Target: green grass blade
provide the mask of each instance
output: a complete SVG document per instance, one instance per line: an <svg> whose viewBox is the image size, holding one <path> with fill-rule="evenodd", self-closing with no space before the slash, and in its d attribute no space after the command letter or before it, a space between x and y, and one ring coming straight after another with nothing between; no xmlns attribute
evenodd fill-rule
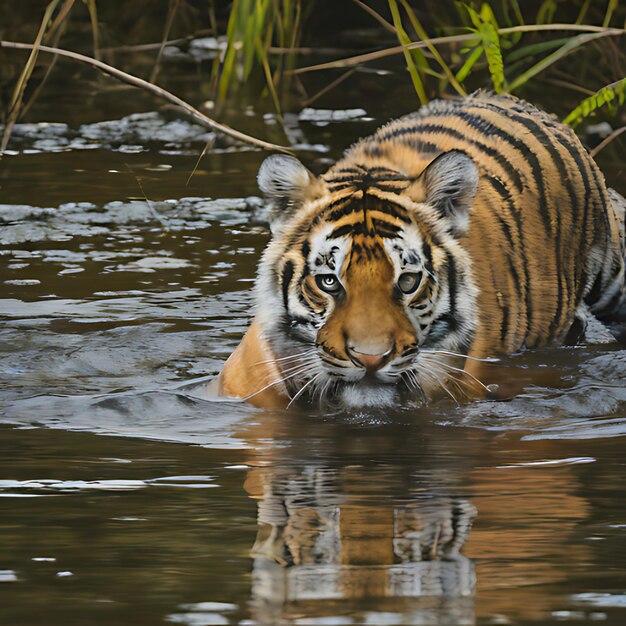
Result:
<svg viewBox="0 0 626 626"><path fill-rule="evenodd" d="M505 22L508 26L519 25L524 25L525 21L517 0L503 0L502 3ZM522 37L522 33L513 33L508 40L511 46L517 45ZM512 10L514 19L512 19L508 10Z"/></svg>
<svg viewBox="0 0 626 626"><path fill-rule="evenodd" d="M84 4L87 6L90 18L92 32L93 48L94 58L100 60L99 28L98 23L98 15L97 11L96 0L83 0Z"/></svg>
<svg viewBox="0 0 626 626"><path fill-rule="evenodd" d="M238 25L238 20L240 12L241 0L234 0L229 17L227 28L227 38L228 44L224 56L218 83L218 98L223 101L226 97L230 87L233 83L233 75L239 44L236 40Z"/></svg>
<svg viewBox="0 0 626 626"><path fill-rule="evenodd" d="M69 18L71 10L74 4L74 0L65 0L63 4L59 7L58 11L54 19L51 23L42 41L43 44L58 47L61 38L69 22ZM52 58L43 76L39 81L37 85L30 95L27 101L22 103L19 115L19 118L26 117L31 108L37 100L56 64L58 58L55 54Z"/></svg>
<svg viewBox="0 0 626 626"><path fill-rule="evenodd" d="M181 4L182 0L170 0L164 29L161 42L153 68L150 75L150 82L156 82L160 68L162 58L176 14ZM92 0L84 0L92 2L95 10L95 2Z"/></svg>
<svg viewBox="0 0 626 626"><path fill-rule="evenodd" d="M545 0L541 5L538 11L536 20L538 24L551 24L554 20L554 16L557 9L557 5L555 0Z"/></svg>
<svg viewBox="0 0 626 626"><path fill-rule="evenodd" d="M589 8L591 1L592 0L584 0L583 5L582 3L581 9L575 23L577 24L581 24L583 23Z"/></svg>
<svg viewBox="0 0 626 626"><path fill-rule="evenodd" d="M276 61L271 63L271 50L275 41L281 49L295 47L299 39L301 27L302 0L233 0L229 15L227 30L227 47L221 64L217 92L218 100L224 100L235 87L242 84L252 76L258 75L265 78L267 88L261 95L270 95L278 112L280 111L277 87L285 73L285 66L294 67L294 54L279 56Z"/></svg>
<svg viewBox="0 0 626 626"><path fill-rule="evenodd" d="M605 28L609 26L613 13L617 9L619 4L619 0L609 0L607 10L604 19L603 24L602 24Z"/></svg>
<svg viewBox="0 0 626 626"><path fill-rule="evenodd" d="M598 109L616 104L623 105L626 97L626 77L618 81L612 83L603 87L595 93L581 101L578 106L569 113L563 120L564 123L574 127L578 125Z"/></svg>
<svg viewBox="0 0 626 626"><path fill-rule="evenodd" d="M436 47L429 43L429 37L407 0L400 0L401 3L407 14L416 33L420 39L426 42L429 50L441 68L453 88L462 96L468 95L462 87L455 76L438 51Z"/></svg>
<svg viewBox="0 0 626 626"><path fill-rule="evenodd" d="M38 55L38 50L53 14L60 0L52 0L46 7L33 47L25 66L18 79L10 101L8 118L0 144L0 154L2 154L6 149L13 127L19 116L24 94L29 80L36 63Z"/></svg>
<svg viewBox="0 0 626 626"><path fill-rule="evenodd" d="M485 51L482 45L477 45L470 54L465 61L462 67L458 71L456 75L456 79L460 82L464 81L477 61L478 61Z"/></svg>
<svg viewBox="0 0 626 626"><path fill-rule="evenodd" d="M426 95L425 89L415 61L407 47L411 42L403 27L398 7L396 0L388 0L393 20L394 26L396 29L399 42L403 48L403 52L414 87L421 104L424 105L428 103L428 99Z"/></svg>
<svg viewBox="0 0 626 626"><path fill-rule="evenodd" d="M512 92L524 85L529 80L553 64L569 54L575 51L585 44L600 38L608 36L614 36L624 34L618 29L609 29L604 31L591 33L582 34L569 39L563 46L534 65L519 76L509 84L509 91Z"/></svg>
<svg viewBox="0 0 626 626"><path fill-rule="evenodd" d="M498 93L503 93L505 84L504 67L498 31L498 26L490 6L485 2L481 8L480 14L469 5L465 5L467 10L479 36L487 61L494 89Z"/></svg>
<svg viewBox="0 0 626 626"><path fill-rule="evenodd" d="M508 54L506 58L507 64L511 63L546 52L548 52L560 47L566 43L570 38L560 38L558 39L532 44L519 48Z"/></svg>

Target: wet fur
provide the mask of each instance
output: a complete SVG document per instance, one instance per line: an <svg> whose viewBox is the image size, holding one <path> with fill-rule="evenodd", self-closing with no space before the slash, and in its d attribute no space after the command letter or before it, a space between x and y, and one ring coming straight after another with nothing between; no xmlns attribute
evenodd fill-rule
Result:
<svg viewBox="0 0 626 626"><path fill-rule="evenodd" d="M258 182L272 203L272 239L259 266L256 319L219 377L220 392L266 406L285 406L295 399L326 400L336 406L387 405L406 399L425 400L440 391L457 398L482 394L488 381L481 359L565 342L590 313L604 320L616 319L624 309L624 241L623 198L607 188L602 175L573 132L545 113L516 98L479 93L465 99L434 102L416 113L392 122L352 147L320 180L289 157L270 157L261 168ZM349 358L348 345L356 345L363 354L379 354L391 346L394 354L371 381ZM411 299L399 294L395 280L407 269L426 278ZM341 297L333 298L316 286L316 274L335 273L345 286Z"/></svg>

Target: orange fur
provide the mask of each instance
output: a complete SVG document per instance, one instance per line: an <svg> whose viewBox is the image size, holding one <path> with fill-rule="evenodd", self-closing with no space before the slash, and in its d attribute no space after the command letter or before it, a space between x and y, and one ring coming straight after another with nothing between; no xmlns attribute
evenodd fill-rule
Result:
<svg viewBox="0 0 626 626"><path fill-rule="evenodd" d="M218 395L245 399L255 406L266 408L284 408L290 400L285 388L284 384L280 383L282 376L274 361L274 356L266 339L262 336L257 322L253 322L236 350L231 354L218 378Z"/></svg>
<svg viewBox="0 0 626 626"><path fill-rule="evenodd" d="M435 102L413 115L391 122L355 145L322 178L315 178L301 163L290 157L268 157L259 171L259 186L272 202L269 214L274 236L262 260L259 275L259 315L225 366L218 380L220 394L243 398L260 407L285 407L299 391L325 393L328 371L349 388L346 402L360 402L374 370L380 369L378 381L390 386L412 353L425 360L417 391L442 386L439 381L454 377L458 394L485 392L485 383L500 382L491 367L470 359L496 356L571 341L589 312L607 321L625 304L622 197L607 189L603 177L572 130L527 103L510 97L479 93L465 99ZM401 272L422 276L419 291L399 290ZM284 382L305 347L318 355L302 359L297 377ZM421 251L417 262L399 244L410 242ZM315 282L325 276L337 281L336 291ZM361 379L364 384L350 396L352 386ZM362 379L351 377L357 367L363 374ZM386 364L388 379L381 378ZM419 228L420 238L410 234ZM431 330L438 323L439 335Z"/></svg>

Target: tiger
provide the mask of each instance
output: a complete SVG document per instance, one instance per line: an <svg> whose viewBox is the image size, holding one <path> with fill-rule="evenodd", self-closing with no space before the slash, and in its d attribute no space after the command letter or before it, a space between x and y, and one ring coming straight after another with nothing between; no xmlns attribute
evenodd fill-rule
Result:
<svg viewBox="0 0 626 626"><path fill-rule="evenodd" d="M262 162L256 181L267 199L272 238L260 260L255 288L256 310L252 324L216 379L218 395L242 399L258 407L286 408L295 403L315 403L343 410L429 402L448 393L453 399L485 397L498 385L489 381L495 359L526 350L577 342L590 315L607 322L625 314L625 273L624 198L607 186L601 172L572 129L539 108L513 96L480 91L463 98L435 100L411 114L388 123L355 144L319 178L293 156L273 153Z"/></svg>

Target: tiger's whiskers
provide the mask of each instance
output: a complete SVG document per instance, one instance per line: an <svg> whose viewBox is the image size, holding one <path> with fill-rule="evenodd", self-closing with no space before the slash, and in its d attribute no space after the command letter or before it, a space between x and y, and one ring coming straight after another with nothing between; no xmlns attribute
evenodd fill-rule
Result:
<svg viewBox="0 0 626 626"><path fill-rule="evenodd" d="M419 354L433 354L437 355L438 354L455 357L466 359L479 362L495 363L500 361L500 359L495 357L491 357L481 358L462 354L447 350L420 350Z"/></svg>
<svg viewBox="0 0 626 626"><path fill-rule="evenodd" d="M475 383L479 386L484 390L488 392L488 389L485 384L481 382L478 378L471 373L466 370L453 366L448 363L444 362L429 356L424 359L426 362L435 363L439 366L450 372L454 372L468 377ZM460 379L451 378L454 380L458 380Z"/></svg>
<svg viewBox="0 0 626 626"><path fill-rule="evenodd" d="M459 400L446 385L444 381L445 373L440 370L439 374L444 376L440 378L435 377L433 373L424 369L420 366L419 372L433 383L441 388L455 403L458 407L460 405Z"/></svg>
<svg viewBox="0 0 626 626"><path fill-rule="evenodd" d="M246 401L254 397L260 393L278 384L287 382L289 380L308 370L311 366L307 364L295 370L296 371L284 376L282 376L278 379L266 385L260 389L246 397L242 400Z"/></svg>
<svg viewBox="0 0 626 626"><path fill-rule="evenodd" d="M290 407L303 393L307 388L321 376L322 372L319 372L313 376L310 380L305 383L289 402L286 408L290 408Z"/></svg>
<svg viewBox="0 0 626 626"><path fill-rule="evenodd" d="M276 364L280 362L288 361L293 360L314 354L318 351L314 347L313 349L309 349L299 353L279 358L269 359L252 363L251 365L255 366L269 363Z"/></svg>

